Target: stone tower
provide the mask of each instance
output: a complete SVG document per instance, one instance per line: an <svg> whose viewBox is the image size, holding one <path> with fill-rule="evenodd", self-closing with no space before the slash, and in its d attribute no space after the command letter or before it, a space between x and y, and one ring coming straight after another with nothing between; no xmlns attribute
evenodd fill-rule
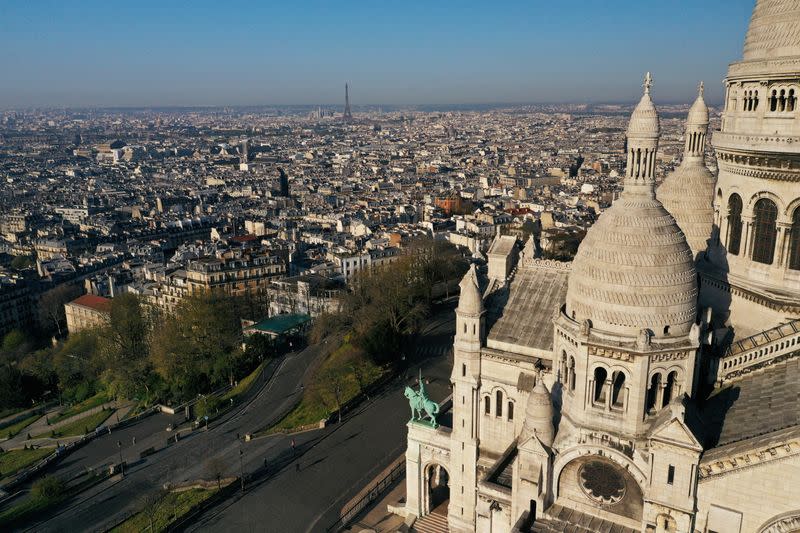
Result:
<svg viewBox="0 0 800 533"><path fill-rule="evenodd" d="M685 236L695 258L706 250L708 241L712 238L714 219L713 197L716 178L706 166L704 154L706 144L709 116L708 108L704 100L704 87L701 81L697 98L691 107L686 122L684 155L681 164L666 178L657 191L657 196L667 210L672 214Z"/></svg>
<svg viewBox="0 0 800 533"><path fill-rule="evenodd" d="M676 403L686 394L693 395L699 336L695 323L697 287L693 255L679 226L655 196L655 163L660 127L658 115L650 96L652 80L648 72L644 85L644 95L632 114L628 131L627 165L622 195L591 227L575 255L564 307L555 321L554 365L560 378L562 408L558 431L553 446L558 452L552 472L556 502L577 506L587 495L601 504L613 504L623 522L642 531L666 511L679 525L679 531L687 531L692 518L685 510L691 508L696 464L700 449L689 433L679 447L655 445L654 433L669 419L682 427L683 415ZM601 478L620 487L616 493L594 481ZM677 468L676 457L684 457Z"/></svg>
<svg viewBox="0 0 800 533"><path fill-rule="evenodd" d="M746 37L742 60L730 65L725 83L726 89L721 131L714 134L712 143L717 155L719 170L717 188L714 198L719 235L717 248L712 255L712 264L703 266L704 298L719 313L730 315L736 336L740 337L773 327L789 318L800 318L800 158L800 122L798 118L798 97L800 89L800 5L796 0L757 0Z"/></svg>
<svg viewBox="0 0 800 533"><path fill-rule="evenodd" d="M478 442L478 412L480 401L481 349L485 333L485 309L478 281L476 269L473 263L460 284L461 292L456 314L456 331L454 345L454 363L452 375L454 409L450 459L451 475L449 514L448 521L452 532L475 531Z"/></svg>

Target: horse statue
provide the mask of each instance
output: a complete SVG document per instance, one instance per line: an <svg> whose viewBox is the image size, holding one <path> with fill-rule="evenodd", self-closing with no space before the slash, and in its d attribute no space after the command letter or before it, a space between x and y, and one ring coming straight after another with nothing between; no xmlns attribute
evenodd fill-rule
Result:
<svg viewBox="0 0 800 533"><path fill-rule="evenodd" d="M422 412L424 411L434 427L437 427L436 416L440 410L438 403L427 398L424 390L419 392L415 391L410 387L405 386L404 396L409 400L412 416L411 420L423 420Z"/></svg>

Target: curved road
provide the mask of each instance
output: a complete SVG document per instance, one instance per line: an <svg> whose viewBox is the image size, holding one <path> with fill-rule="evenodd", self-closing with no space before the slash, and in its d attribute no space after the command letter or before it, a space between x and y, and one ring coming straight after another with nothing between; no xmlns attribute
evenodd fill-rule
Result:
<svg viewBox="0 0 800 533"><path fill-rule="evenodd" d="M164 484L204 478L211 479L217 470L227 475L239 475L241 469L247 473L260 472L247 489L207 510L189 529L193 531L321 531L338 518L341 507L405 449L408 405L402 394L403 385L415 382L415 371L394 381L380 394L347 415L343 423L289 437L278 435L242 442L239 436L264 427L291 407L298 398L306 369L321 350L317 345L284 358L269 381L248 401L210 425L208 430L200 430L135 464L140 450L153 445L161 449L170 435L164 428L175 418L156 414L134 425L98 438L66 458L52 469L52 473L62 475L119 461L118 441L123 444L122 456L130 464L123 479L107 481L81 494L59 510L41 515L29 528L36 531L104 531L124 517L141 509L144 495ZM437 401L448 396L454 317L451 307L434 315L416 343L416 359L420 360L426 377L431 380L428 390ZM269 467L265 476L263 468L265 459ZM296 443L296 451L292 452L291 441Z"/></svg>

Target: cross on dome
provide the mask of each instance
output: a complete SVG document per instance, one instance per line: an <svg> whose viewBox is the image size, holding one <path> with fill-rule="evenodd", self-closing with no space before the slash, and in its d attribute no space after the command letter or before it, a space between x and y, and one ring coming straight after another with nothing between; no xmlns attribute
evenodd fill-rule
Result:
<svg viewBox="0 0 800 533"><path fill-rule="evenodd" d="M704 96L704 82L702 81L700 81L698 88L699 95L702 97Z"/></svg>

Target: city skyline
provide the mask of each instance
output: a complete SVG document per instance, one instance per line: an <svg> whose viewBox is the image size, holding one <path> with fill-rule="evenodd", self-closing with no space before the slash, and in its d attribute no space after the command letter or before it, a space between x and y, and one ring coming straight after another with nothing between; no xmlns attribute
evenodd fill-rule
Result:
<svg viewBox="0 0 800 533"><path fill-rule="evenodd" d="M106 10L98 2L87 2L78 7L51 3L0 6L0 43L7 52L0 60L0 69L9 74L0 81L0 108L51 107L147 107L170 106L343 105L342 84L350 83L352 105L408 105L632 102L643 71L652 71L655 79L654 100L664 103L689 102L699 81L705 79L709 104L720 104L726 65L740 58L742 39L752 6L752 0L690 2L682 0L663 5L639 5L618 1L603 3L578 0L558 3L506 3L490 11L475 2L429 5L421 3L404 4L401 12L387 6L353 2L262 6L240 1L223 11L210 2L156 6L147 2Z"/></svg>

